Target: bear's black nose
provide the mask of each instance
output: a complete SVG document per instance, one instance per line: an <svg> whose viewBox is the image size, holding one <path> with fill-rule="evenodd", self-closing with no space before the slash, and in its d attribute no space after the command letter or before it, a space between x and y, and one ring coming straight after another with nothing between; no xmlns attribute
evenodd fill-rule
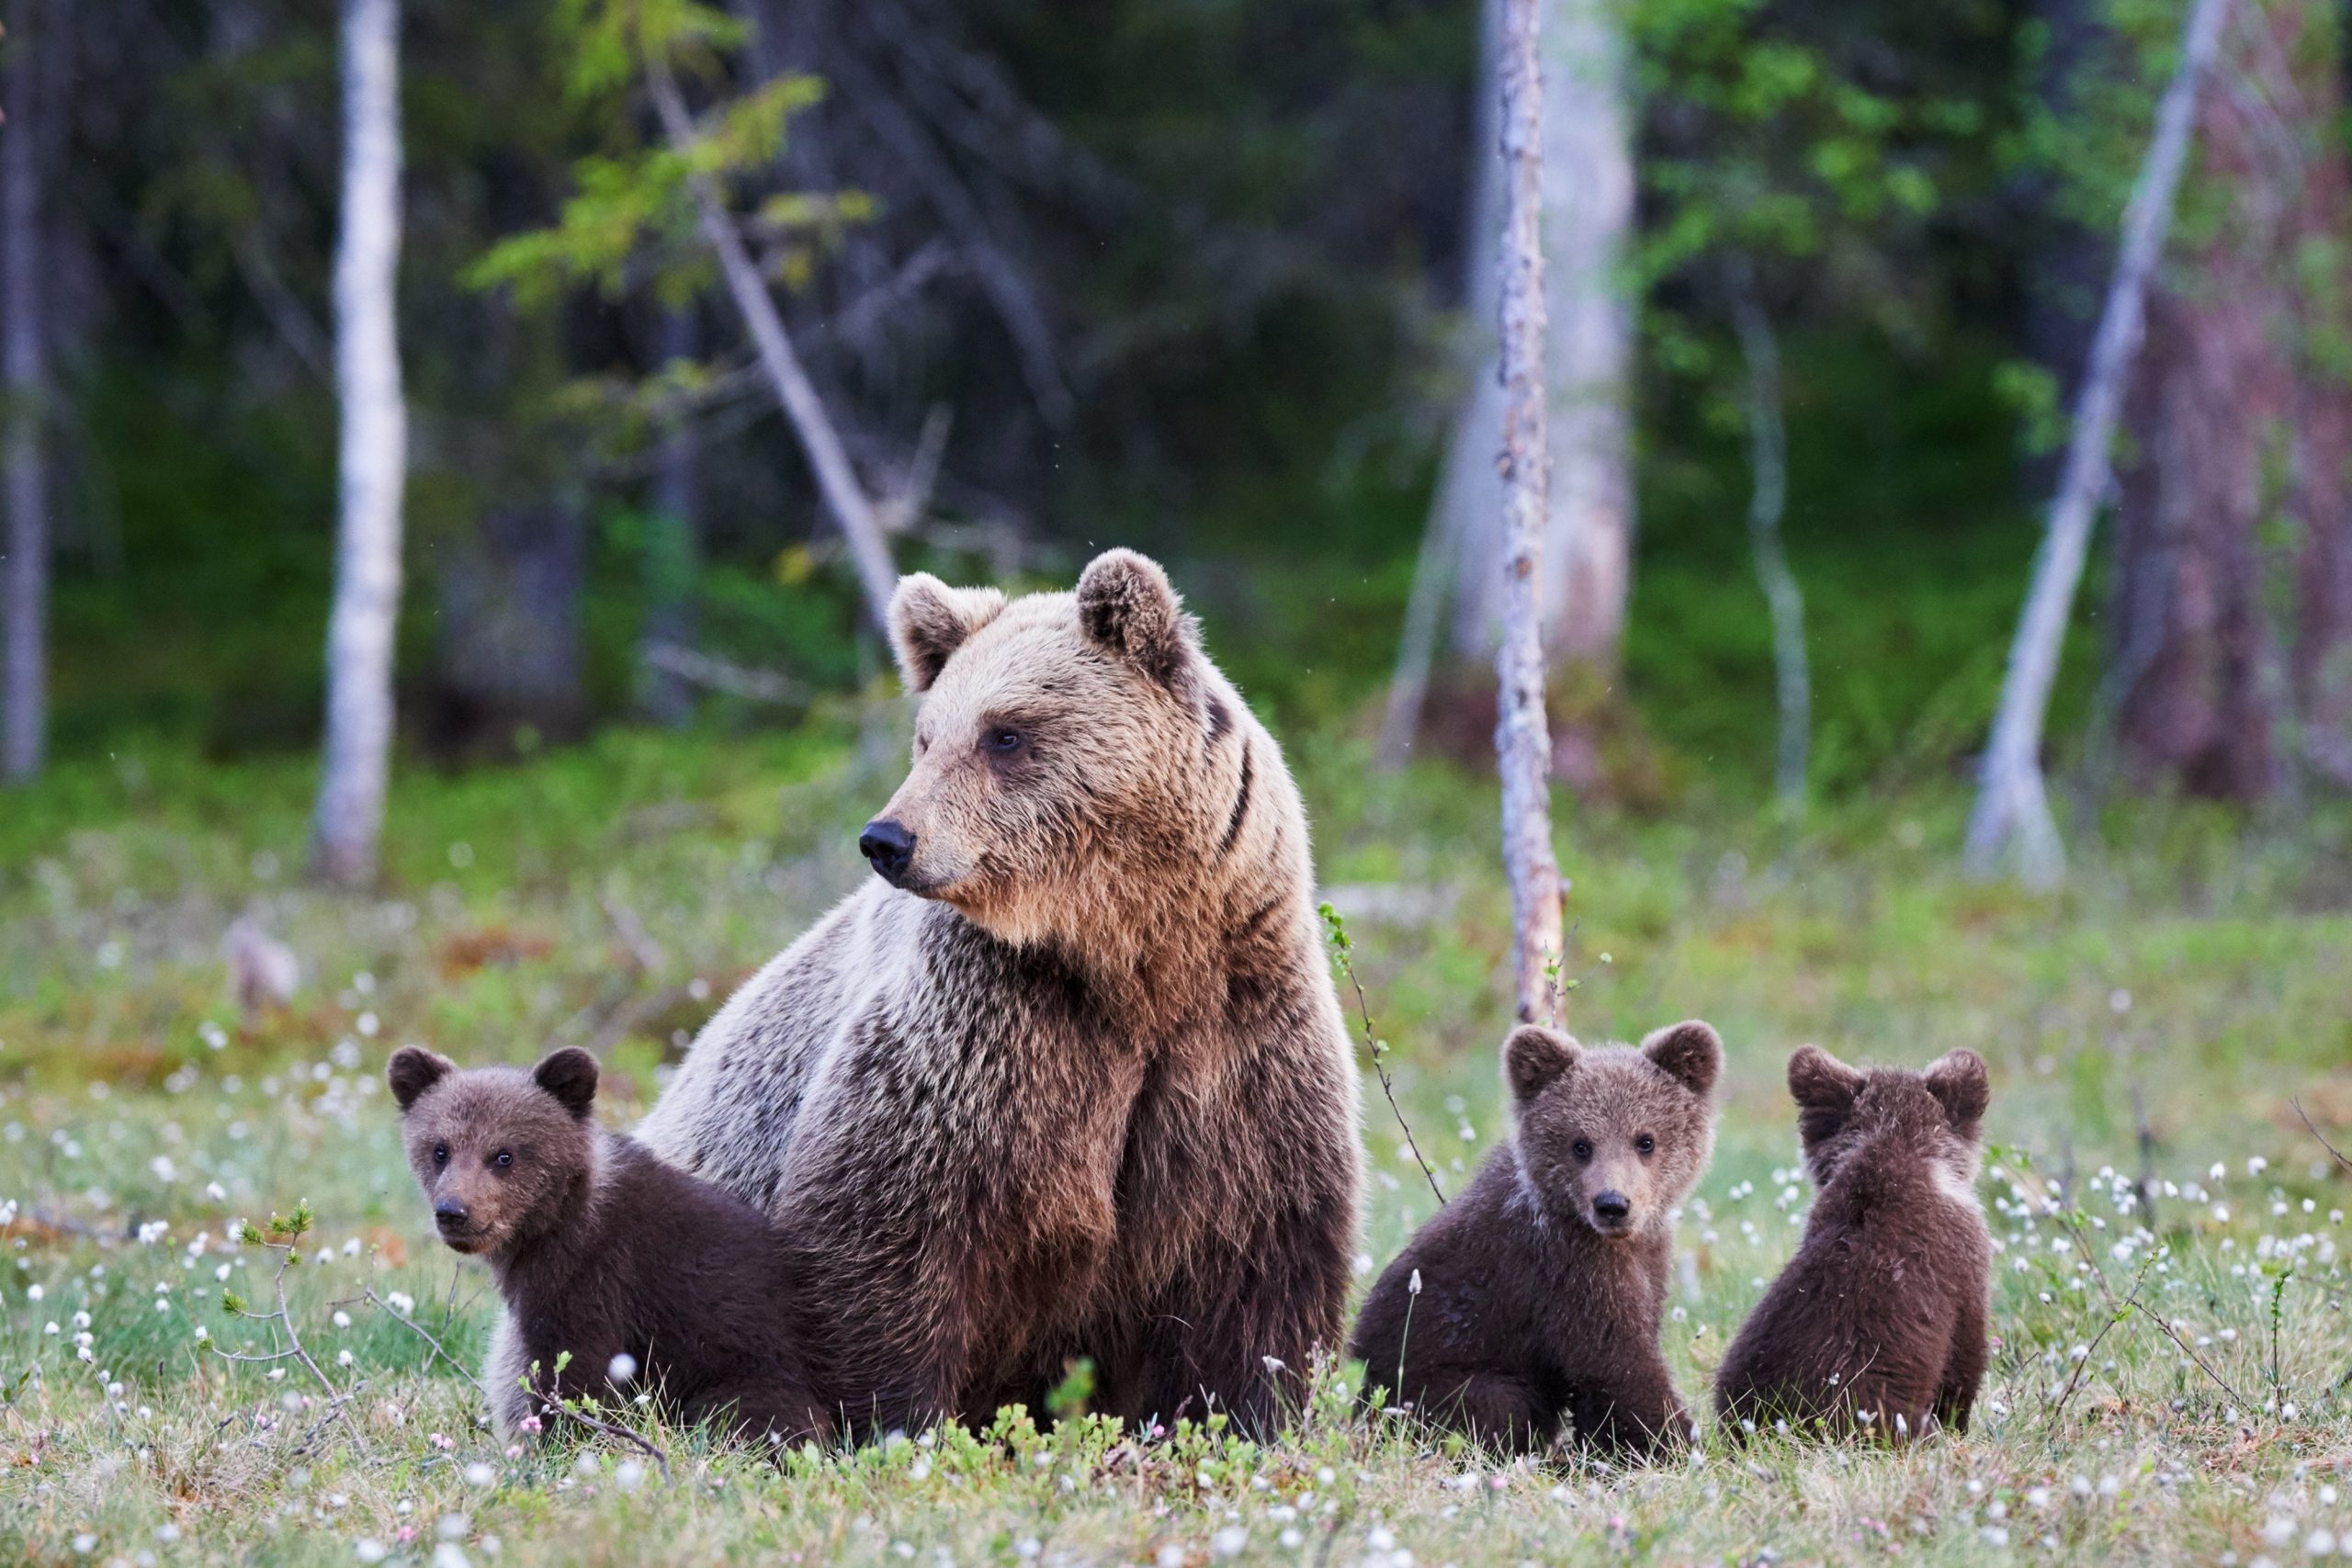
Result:
<svg viewBox="0 0 2352 1568"><path fill-rule="evenodd" d="M884 818L869 822L859 837L858 848L876 872L894 886L901 886L911 862L915 842L915 837L896 820Z"/></svg>
<svg viewBox="0 0 2352 1568"><path fill-rule="evenodd" d="M453 1198L445 1198L435 1201L434 1211L436 1224L443 1232L462 1231L468 1227L469 1221L469 1212L463 1203Z"/></svg>
<svg viewBox="0 0 2352 1568"><path fill-rule="evenodd" d="M1632 1208L1630 1201L1623 1194L1613 1190L1607 1190L1594 1197L1592 1205L1595 1217L1605 1225L1613 1226L1622 1224L1629 1218Z"/></svg>

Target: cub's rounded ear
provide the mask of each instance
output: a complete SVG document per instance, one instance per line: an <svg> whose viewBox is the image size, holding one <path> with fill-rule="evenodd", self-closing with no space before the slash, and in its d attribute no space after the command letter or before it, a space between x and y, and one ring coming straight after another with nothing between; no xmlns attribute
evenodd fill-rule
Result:
<svg viewBox="0 0 2352 1568"><path fill-rule="evenodd" d="M1801 1046L1790 1058L1787 1076L1790 1093L1800 1110L1799 1124L1802 1142L1807 1146L1834 1134L1847 1121L1864 1076L1815 1045Z"/></svg>
<svg viewBox="0 0 2352 1568"><path fill-rule="evenodd" d="M456 1069L453 1062L425 1048L414 1045L401 1047L390 1059L387 1069L387 1080L399 1108L404 1112L428 1089Z"/></svg>
<svg viewBox="0 0 2352 1568"><path fill-rule="evenodd" d="M600 1075L596 1060L587 1052L578 1047L565 1047L549 1054L534 1068L534 1081L565 1106L577 1118L585 1120L591 1113Z"/></svg>
<svg viewBox="0 0 2352 1568"><path fill-rule="evenodd" d="M1942 1105L1953 1128L1973 1136L1989 1103L1989 1077L1985 1062L1975 1053L1966 1049L1954 1049L1929 1065L1925 1073L1926 1087Z"/></svg>
<svg viewBox="0 0 2352 1568"><path fill-rule="evenodd" d="M921 694L932 687L952 654L970 637L992 621L1007 604L1003 594L994 588L951 588L931 573L918 572L901 577L894 592L887 617L893 651L904 682L910 692Z"/></svg>
<svg viewBox="0 0 2352 1568"><path fill-rule="evenodd" d="M1710 1024L1699 1020L1690 1020L1655 1031L1642 1042L1641 1052L1652 1063L1698 1096L1709 1096L1720 1074L1724 1053L1721 1038Z"/></svg>
<svg viewBox="0 0 2352 1568"><path fill-rule="evenodd" d="M1505 1073L1515 1100L1522 1103L1531 1100L1576 1066L1582 1050L1572 1037L1559 1031L1538 1025L1521 1025L1510 1035L1504 1046Z"/></svg>
<svg viewBox="0 0 2352 1568"><path fill-rule="evenodd" d="M1110 654L1134 664L1160 683L1178 688L1190 668L1197 632L1163 570L1156 562L1132 550L1118 548L1099 555L1083 571L1075 592L1081 628L1088 639Z"/></svg>

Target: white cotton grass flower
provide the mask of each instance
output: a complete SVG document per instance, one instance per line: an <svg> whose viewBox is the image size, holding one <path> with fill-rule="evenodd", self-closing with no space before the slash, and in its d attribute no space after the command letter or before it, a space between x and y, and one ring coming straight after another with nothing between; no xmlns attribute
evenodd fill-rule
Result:
<svg viewBox="0 0 2352 1568"><path fill-rule="evenodd" d="M626 1384L634 1379L639 1370L639 1364L634 1357L625 1351L614 1355L607 1365L608 1379L616 1384Z"/></svg>
<svg viewBox="0 0 2352 1568"><path fill-rule="evenodd" d="M496 1482L496 1471L487 1462L477 1461L466 1465L462 1476L468 1484L478 1489L486 1489Z"/></svg>
<svg viewBox="0 0 2352 1568"><path fill-rule="evenodd" d="M389 1554L388 1550L381 1541L372 1537L362 1537L354 1543L354 1555L359 1563L371 1565L382 1562Z"/></svg>
<svg viewBox="0 0 2352 1568"><path fill-rule="evenodd" d="M615 1467L614 1483L624 1493L634 1492L641 1486L645 1478L646 1469L642 1461L633 1458L623 1461Z"/></svg>

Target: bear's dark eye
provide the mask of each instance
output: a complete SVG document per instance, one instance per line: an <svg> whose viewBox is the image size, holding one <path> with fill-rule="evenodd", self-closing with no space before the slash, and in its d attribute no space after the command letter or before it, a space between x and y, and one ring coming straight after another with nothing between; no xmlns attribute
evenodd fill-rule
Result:
<svg viewBox="0 0 2352 1568"><path fill-rule="evenodd" d="M984 732L983 746L987 751L999 756L1007 756L1021 750L1027 739L1018 728L999 726Z"/></svg>
<svg viewBox="0 0 2352 1568"><path fill-rule="evenodd" d="M447 1164L448 1157L448 1149L447 1144L435 1144L433 1152L433 1161L437 1166L442 1166Z"/></svg>
<svg viewBox="0 0 2352 1568"><path fill-rule="evenodd" d="M512 1166L514 1162L514 1157L510 1152L502 1150L495 1155L493 1161L494 1165L501 1168L507 1168Z"/></svg>
<svg viewBox="0 0 2352 1568"><path fill-rule="evenodd" d="M1644 1134L1636 1139L1635 1145L1639 1154L1645 1156L1654 1155L1656 1148L1656 1141L1651 1135Z"/></svg>
<svg viewBox="0 0 2352 1568"><path fill-rule="evenodd" d="M1575 1156L1580 1163L1589 1162L1592 1156L1593 1145L1588 1139L1578 1138L1572 1144L1572 1151Z"/></svg>

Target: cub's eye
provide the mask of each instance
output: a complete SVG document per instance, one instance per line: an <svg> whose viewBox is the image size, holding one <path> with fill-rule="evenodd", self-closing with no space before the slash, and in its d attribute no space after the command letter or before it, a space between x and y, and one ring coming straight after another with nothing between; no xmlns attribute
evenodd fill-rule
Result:
<svg viewBox="0 0 2352 1568"><path fill-rule="evenodd" d="M1018 729L1007 727L999 727L988 730L983 736L983 747L991 754L1009 755L1020 750L1025 743L1026 737Z"/></svg>
<svg viewBox="0 0 2352 1568"><path fill-rule="evenodd" d="M1593 1153L1593 1145L1588 1139L1578 1138L1572 1144L1572 1151L1576 1158L1581 1163L1589 1161Z"/></svg>
<svg viewBox="0 0 2352 1568"><path fill-rule="evenodd" d="M440 1166L447 1164L449 1151L446 1144L436 1144L434 1148L432 1156L435 1164Z"/></svg>
<svg viewBox="0 0 2352 1568"><path fill-rule="evenodd" d="M1655 1138L1647 1134L1643 1134L1636 1139L1635 1145L1639 1154L1645 1156L1654 1155L1656 1148Z"/></svg>
<svg viewBox="0 0 2352 1568"><path fill-rule="evenodd" d="M493 1164L499 1168L510 1168L514 1163L514 1157L509 1151L500 1151L494 1156Z"/></svg>

